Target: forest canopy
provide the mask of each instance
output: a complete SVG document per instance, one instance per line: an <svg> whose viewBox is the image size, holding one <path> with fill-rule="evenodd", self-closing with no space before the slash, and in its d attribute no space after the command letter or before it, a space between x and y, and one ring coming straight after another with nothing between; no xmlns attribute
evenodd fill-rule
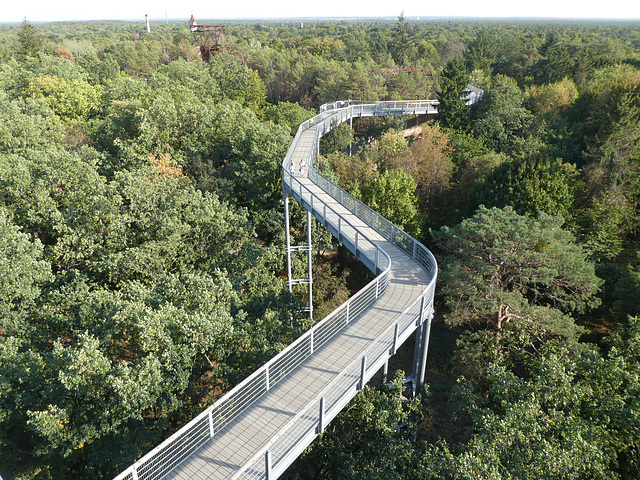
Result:
<svg viewBox="0 0 640 480"><path fill-rule="evenodd" d="M415 399L404 399L400 374L393 388L368 388L286 474L290 478L637 478L640 474L638 335L640 308L640 36L637 22L413 21L400 16L397 21L230 22L221 51L205 63L193 43L187 22L154 24L150 34L137 22L100 22L0 25L0 472L4 479L107 478L118 473L300 335L312 322L301 312L306 292L286 288L280 168L296 128L326 102L338 100L437 99L442 107L437 117L360 119L323 138L318 168L433 249L441 267L427 388ZM322 229L313 228L315 312L329 312L368 277ZM483 101L470 107L459 99L468 83L483 89ZM304 236L303 209L292 205L292 235ZM294 271L304 268L304 258L294 257Z"/></svg>

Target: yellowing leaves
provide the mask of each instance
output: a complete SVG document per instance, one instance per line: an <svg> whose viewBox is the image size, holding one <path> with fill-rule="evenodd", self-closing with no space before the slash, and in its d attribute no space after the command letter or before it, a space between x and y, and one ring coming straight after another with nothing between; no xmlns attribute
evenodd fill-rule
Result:
<svg viewBox="0 0 640 480"><path fill-rule="evenodd" d="M157 173L161 175L166 177L183 178L187 178L184 174L180 165L176 166L172 166L171 157L169 153L162 153L157 156L153 155L149 155L148 161L154 166Z"/></svg>
<svg viewBox="0 0 640 480"><path fill-rule="evenodd" d="M100 102L101 89L80 79L65 80L55 76L44 75L32 81L24 92L25 98L33 98L43 100L51 110L65 122L72 123L81 120L85 120L98 110Z"/></svg>

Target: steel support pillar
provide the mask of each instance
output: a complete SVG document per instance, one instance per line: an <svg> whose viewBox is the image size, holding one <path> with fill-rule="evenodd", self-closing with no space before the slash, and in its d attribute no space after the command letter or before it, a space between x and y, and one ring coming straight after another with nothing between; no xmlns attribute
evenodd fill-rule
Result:
<svg viewBox="0 0 640 480"><path fill-rule="evenodd" d="M312 237L311 233L312 223L312 216L310 211L307 211L307 245L300 247L291 247L290 228L289 203L289 196L285 190L284 195L285 225L287 276L287 282L290 293L294 284L308 284L308 297L309 305L308 310L310 319L313 319L313 290L312 267ZM307 256L308 278L297 280L293 279L292 271L291 252L294 251L307 250Z"/></svg>
<svg viewBox="0 0 640 480"><path fill-rule="evenodd" d="M426 300L423 296L421 303L421 307L419 320L419 324L416 330L413 365L413 371L409 378L411 381L414 396L421 391L424 386L428 348L430 336L431 321L433 317L432 311L425 312Z"/></svg>
<svg viewBox="0 0 640 480"><path fill-rule="evenodd" d="M291 248L290 233L289 210L289 197L287 192L285 190L284 195L285 224L286 247L287 271L287 282L290 293L292 290L292 280L291 257Z"/></svg>
<svg viewBox="0 0 640 480"><path fill-rule="evenodd" d="M433 314L430 313L427 317L425 322L423 325L423 338L422 342L423 344L422 351L422 355L419 368L417 372L416 385L416 391L419 392L424 388L426 370L428 349L430 338L430 331Z"/></svg>
<svg viewBox="0 0 640 480"><path fill-rule="evenodd" d="M350 116L349 118L349 122L351 130L353 130L353 116ZM352 147L353 141L351 141L349 145L349 155L351 158L352 154Z"/></svg>
<svg viewBox="0 0 640 480"><path fill-rule="evenodd" d="M382 384L386 384L388 380L389 361L388 357L382 368Z"/></svg>
<svg viewBox="0 0 640 480"><path fill-rule="evenodd" d="M311 231L312 227L312 215L310 211L307 211L307 229L308 265L308 288L309 310L309 314L310 320L313 320L313 288L312 265L312 235Z"/></svg>

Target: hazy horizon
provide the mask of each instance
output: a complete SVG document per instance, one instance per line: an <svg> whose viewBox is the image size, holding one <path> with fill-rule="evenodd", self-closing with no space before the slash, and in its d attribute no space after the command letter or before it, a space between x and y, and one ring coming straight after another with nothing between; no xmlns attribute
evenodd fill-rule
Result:
<svg viewBox="0 0 640 480"><path fill-rule="evenodd" d="M0 10L0 23L21 23L24 18L34 23L86 21L144 21L145 13L154 21L189 19L192 14L198 19L236 20L240 21L316 19L395 19L402 13L409 19L430 19L553 20L570 20L615 21L640 20L640 1L630 6L626 0L611 0L607 3L594 1L572 2L559 2L552 0L540 0L534 3L519 3L500 0L488 0L484 2L461 0L454 2L440 2L431 6L420 0L402 0L396 3L375 4L362 0L354 0L348 3L340 0L325 0L321 3L298 2L291 0L285 0L274 5L255 0L247 0L240 6L231 2L217 5L201 0L182 2L136 0L132 1L116 0L106 3L89 2L82 4L53 3L43 0L34 0L26 3L10 2Z"/></svg>
<svg viewBox="0 0 640 480"><path fill-rule="evenodd" d="M450 20L477 21L514 21L531 22L600 22L604 23L633 22L640 22L640 18L632 18L558 17L477 17L450 15L452 16L404 16L406 21L427 21ZM311 21L373 21L377 20L384 21L396 21L400 15L393 16L314 16L268 17L225 18L221 17L197 17L200 24L210 21L248 22ZM8 21L0 20L0 24L19 24L26 20L34 24L93 22L114 22L145 23L144 15L139 18L103 18L99 19L73 18L61 20L32 20L26 17L18 21ZM168 22L172 23L181 22L188 23L190 15L185 17L149 17L150 24L155 24Z"/></svg>

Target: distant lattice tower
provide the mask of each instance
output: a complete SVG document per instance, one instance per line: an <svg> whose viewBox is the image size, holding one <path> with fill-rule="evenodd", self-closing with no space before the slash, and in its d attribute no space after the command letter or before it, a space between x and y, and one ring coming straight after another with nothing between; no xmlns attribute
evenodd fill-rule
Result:
<svg viewBox="0 0 640 480"><path fill-rule="evenodd" d="M213 54L221 50L222 46L226 37L227 27L226 25L199 25L192 14L189 23L192 36L192 43L198 47L203 60L208 62Z"/></svg>

